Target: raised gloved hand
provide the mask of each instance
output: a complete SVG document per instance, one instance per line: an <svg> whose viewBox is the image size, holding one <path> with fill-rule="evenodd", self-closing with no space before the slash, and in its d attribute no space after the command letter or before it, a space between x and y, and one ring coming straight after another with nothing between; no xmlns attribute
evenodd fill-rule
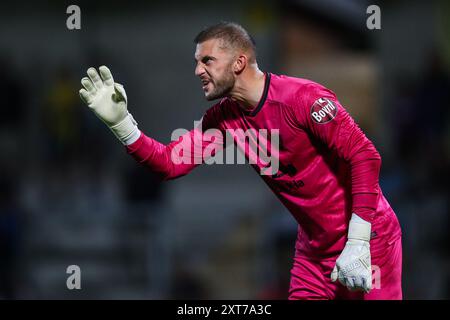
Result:
<svg viewBox="0 0 450 320"><path fill-rule="evenodd" d="M134 119L127 109L127 98L126 93L122 85L114 82L111 72L106 66L99 67L100 76L95 68L92 67L87 70L88 77L82 78L81 83L84 88L80 89L79 93L81 98L87 105L111 130L123 144L131 144L139 138L140 132Z"/></svg>
<svg viewBox="0 0 450 320"><path fill-rule="evenodd" d="M348 239L343 251L337 260L331 275L331 278L334 283L337 279L351 291L361 290L367 293L371 290L372 284L372 277L370 247L371 224L355 214L353 214L349 224Z"/></svg>

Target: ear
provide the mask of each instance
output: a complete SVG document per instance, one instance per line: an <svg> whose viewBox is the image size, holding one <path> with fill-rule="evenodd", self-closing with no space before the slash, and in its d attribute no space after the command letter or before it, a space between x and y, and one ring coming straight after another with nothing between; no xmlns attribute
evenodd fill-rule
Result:
<svg viewBox="0 0 450 320"><path fill-rule="evenodd" d="M233 72L235 72L237 74L241 73L245 68L247 66L248 60L247 56L243 54L240 54L235 61L233 65Z"/></svg>

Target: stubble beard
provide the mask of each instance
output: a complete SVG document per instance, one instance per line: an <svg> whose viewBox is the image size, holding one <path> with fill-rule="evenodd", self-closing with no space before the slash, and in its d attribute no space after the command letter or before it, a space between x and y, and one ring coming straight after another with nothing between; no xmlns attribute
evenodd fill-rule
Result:
<svg viewBox="0 0 450 320"><path fill-rule="evenodd" d="M229 95L235 84L235 80L233 76L232 70L228 70L221 79L219 79L212 84L214 85L213 89L206 97L207 100L210 101L225 97Z"/></svg>

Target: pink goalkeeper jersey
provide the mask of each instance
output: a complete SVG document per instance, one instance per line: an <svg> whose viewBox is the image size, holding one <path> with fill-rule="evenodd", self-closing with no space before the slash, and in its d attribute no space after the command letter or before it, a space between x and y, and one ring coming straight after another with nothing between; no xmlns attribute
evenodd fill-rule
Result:
<svg viewBox="0 0 450 320"><path fill-rule="evenodd" d="M127 147L127 151L138 161L148 166L166 180L185 175L202 162L202 155L205 150L224 146L224 140L203 137L188 153L179 150L186 144L199 139L197 130L205 133L214 128L225 134L230 130L255 130L266 129L270 138L270 132L278 132L278 152L279 170L273 174L260 176L292 214L299 224L296 245L296 254L315 259L335 258L344 249L350 217L353 212L372 223L372 247L392 243L400 237L401 231L395 214L380 190L378 180L381 161L379 153L339 102L332 91L309 80L266 73L264 93L259 103L251 112L244 112L231 98L225 98L208 110L202 119L202 124L168 145L164 145L142 134L138 140ZM235 139L234 143L245 153L247 160L253 157L245 139ZM257 162L251 165L259 174L268 163ZM184 163L178 160L187 156L193 160ZM271 145L267 143L270 155Z"/></svg>

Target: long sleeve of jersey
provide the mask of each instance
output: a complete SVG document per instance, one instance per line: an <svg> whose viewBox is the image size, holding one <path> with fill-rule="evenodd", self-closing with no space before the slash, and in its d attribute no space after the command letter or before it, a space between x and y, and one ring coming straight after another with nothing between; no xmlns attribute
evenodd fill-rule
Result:
<svg viewBox="0 0 450 320"><path fill-rule="evenodd" d="M154 172L160 175L163 180L168 180L177 178L185 175L192 171L195 167L201 164L208 159L208 155L214 156L219 151L223 148L223 136L217 128L217 123L214 114L215 110L210 109L195 128L179 136L178 140L172 142L166 145L159 142L154 139L146 136L143 132L137 141L126 147L128 153L138 162L148 167Z"/></svg>
<svg viewBox="0 0 450 320"><path fill-rule="evenodd" d="M338 101L333 92L323 87L312 86L309 90L304 90L302 94L298 94L298 105L296 109L296 117L300 126L325 147L334 151L337 155L348 163L350 167L352 200L352 211L366 221L372 222L378 205L379 189L379 174L381 163L381 157L374 146Z"/></svg>

